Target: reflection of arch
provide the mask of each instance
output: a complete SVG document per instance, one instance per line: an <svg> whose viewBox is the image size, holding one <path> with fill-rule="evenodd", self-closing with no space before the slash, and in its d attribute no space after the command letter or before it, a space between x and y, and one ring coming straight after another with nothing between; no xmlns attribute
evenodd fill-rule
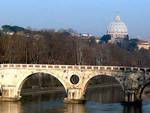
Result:
<svg viewBox="0 0 150 113"><path fill-rule="evenodd" d="M142 95L145 88L149 85L150 85L150 81L148 82L141 88L140 93L140 99L142 99Z"/></svg>
<svg viewBox="0 0 150 113"><path fill-rule="evenodd" d="M37 73L39 72L35 73L33 73L28 75L24 77L18 82L17 86L17 90L19 94L18 94L20 97L21 90L24 84L29 77L33 75L41 73L41 72ZM49 73L43 73L41 74L45 74L51 76L55 78L61 83L67 93L67 88L64 82L62 82L64 81L60 79L60 78L53 75Z"/></svg>
<svg viewBox="0 0 150 113"><path fill-rule="evenodd" d="M105 76L114 78L120 85L123 90L124 90L123 84L120 83L122 82L118 81L120 80L115 77L111 75L108 75L100 74L98 75L92 76L87 79L84 85L84 87L83 92L87 92L86 91L88 84L90 81L91 80L95 77L101 76Z"/></svg>

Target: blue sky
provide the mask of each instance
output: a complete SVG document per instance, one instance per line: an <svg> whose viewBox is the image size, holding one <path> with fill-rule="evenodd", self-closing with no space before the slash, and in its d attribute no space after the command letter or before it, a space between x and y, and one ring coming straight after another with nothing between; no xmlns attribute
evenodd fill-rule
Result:
<svg viewBox="0 0 150 113"><path fill-rule="evenodd" d="M129 33L131 37L134 37L139 36L143 38L147 38L150 37L150 0L1 0L0 3L0 25L6 24L24 26L22 27L27 27L29 26L33 28L51 28L58 29L63 28L67 29L68 28L72 28L78 31L79 32L86 33L88 32L96 35L100 35L100 36L106 33L106 31L107 27L112 20L113 20L116 15L120 15L122 19L126 24L128 27Z"/></svg>

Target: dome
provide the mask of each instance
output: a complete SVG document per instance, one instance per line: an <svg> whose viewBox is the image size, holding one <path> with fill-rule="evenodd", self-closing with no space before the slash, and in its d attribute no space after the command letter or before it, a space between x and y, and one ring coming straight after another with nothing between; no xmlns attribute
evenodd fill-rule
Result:
<svg viewBox="0 0 150 113"><path fill-rule="evenodd" d="M128 31L127 27L124 22L121 21L120 16L116 16L114 22L113 22L109 25L107 30L107 34L110 35L115 38L123 38L128 35Z"/></svg>

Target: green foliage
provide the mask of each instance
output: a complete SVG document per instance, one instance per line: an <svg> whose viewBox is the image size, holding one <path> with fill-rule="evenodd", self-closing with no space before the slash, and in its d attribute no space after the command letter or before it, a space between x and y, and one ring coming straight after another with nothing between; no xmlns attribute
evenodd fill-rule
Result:
<svg viewBox="0 0 150 113"><path fill-rule="evenodd" d="M95 37L90 37L89 41L90 45L95 45L96 44L96 40Z"/></svg>
<svg viewBox="0 0 150 113"><path fill-rule="evenodd" d="M22 27L16 26L4 25L2 27L3 31L8 32L16 32L23 31L26 30Z"/></svg>
<svg viewBox="0 0 150 113"><path fill-rule="evenodd" d="M138 49L137 45L139 41L138 39L130 39L129 41L129 45L128 49L132 51L137 50Z"/></svg>
<svg viewBox="0 0 150 113"><path fill-rule="evenodd" d="M111 36L109 35L105 35L101 37L101 43L108 43L108 42L111 38Z"/></svg>
<svg viewBox="0 0 150 113"><path fill-rule="evenodd" d="M0 29L0 37L1 37L3 33L2 32Z"/></svg>

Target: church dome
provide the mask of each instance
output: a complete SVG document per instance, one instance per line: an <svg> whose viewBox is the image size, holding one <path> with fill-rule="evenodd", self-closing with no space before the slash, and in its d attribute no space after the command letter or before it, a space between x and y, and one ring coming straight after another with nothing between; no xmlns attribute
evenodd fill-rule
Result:
<svg viewBox="0 0 150 113"><path fill-rule="evenodd" d="M128 35L128 31L127 27L124 22L121 21L120 16L116 16L114 22L113 22L109 25L107 30L107 34L110 35L115 38L123 38Z"/></svg>

